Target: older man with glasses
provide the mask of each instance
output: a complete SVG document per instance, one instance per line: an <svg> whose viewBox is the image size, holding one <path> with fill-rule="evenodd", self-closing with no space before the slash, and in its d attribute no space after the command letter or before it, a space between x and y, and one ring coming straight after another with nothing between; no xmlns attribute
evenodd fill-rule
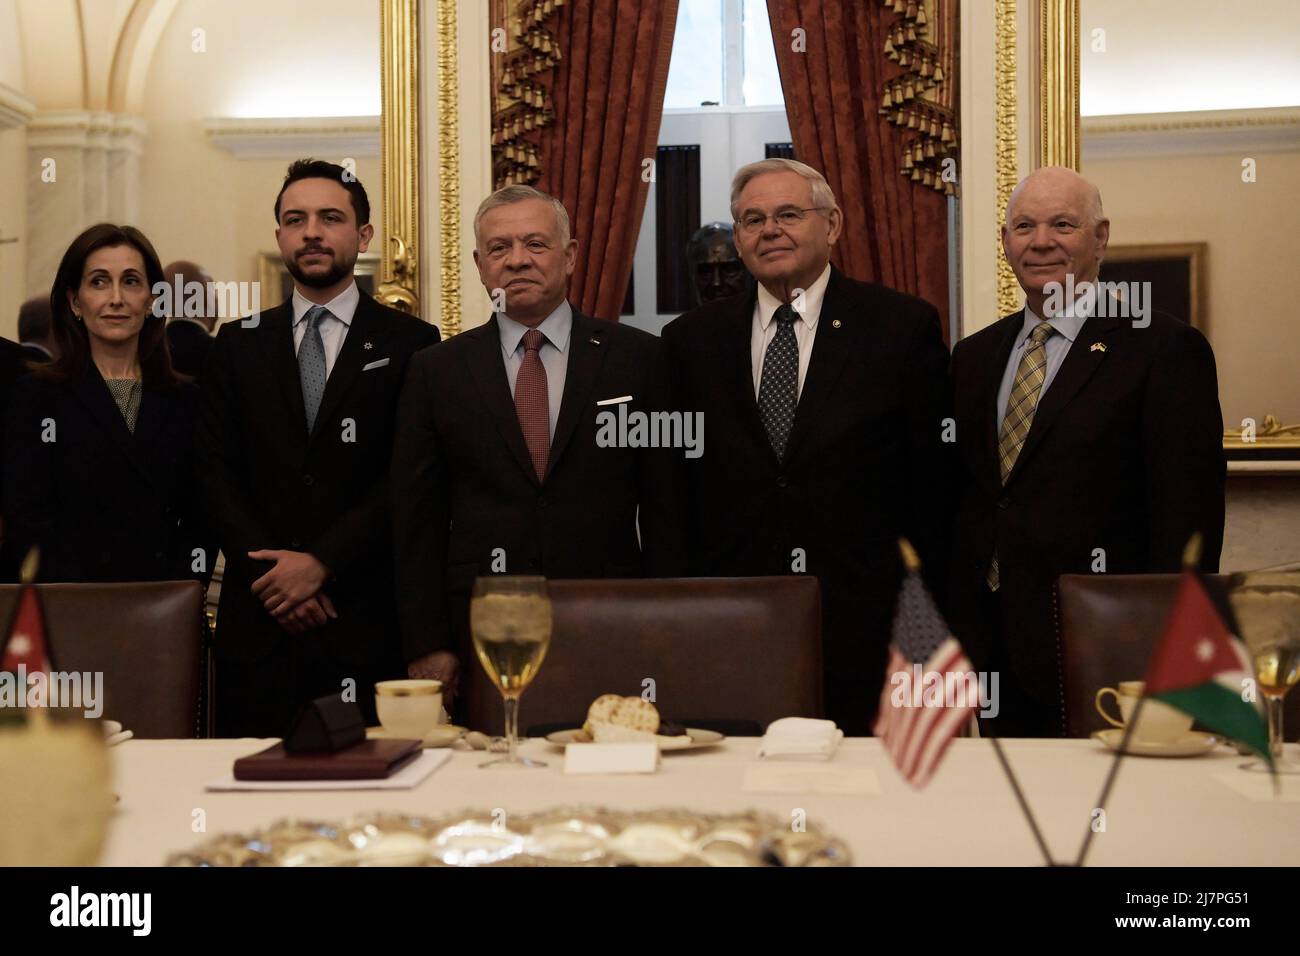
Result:
<svg viewBox="0 0 1300 956"><path fill-rule="evenodd" d="M947 352L933 305L877 284L850 280L829 263L845 219L827 182L817 170L793 160L771 159L742 167L733 180L731 201L737 251L758 284L754 290L704 304L673 321L663 330L685 410L704 412L705 455L688 462L692 571L703 576L815 574L822 587L826 711L849 734L869 734L877 706L886 662L891 618L902 572L897 540L911 538L931 575L946 565L951 444L943 440L950 407Z"/></svg>

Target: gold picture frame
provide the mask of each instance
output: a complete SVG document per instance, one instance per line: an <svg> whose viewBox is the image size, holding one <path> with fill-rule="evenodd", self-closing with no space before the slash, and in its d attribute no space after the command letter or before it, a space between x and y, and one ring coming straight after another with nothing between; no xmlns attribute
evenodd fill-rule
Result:
<svg viewBox="0 0 1300 956"><path fill-rule="evenodd" d="M1108 246L1102 264L1103 280L1107 264L1135 264L1171 261L1184 261L1188 264L1187 315L1177 314L1181 310L1167 308L1162 311L1173 313L1203 333L1207 330L1208 316L1206 306L1207 244L1203 242L1185 243L1155 243Z"/></svg>

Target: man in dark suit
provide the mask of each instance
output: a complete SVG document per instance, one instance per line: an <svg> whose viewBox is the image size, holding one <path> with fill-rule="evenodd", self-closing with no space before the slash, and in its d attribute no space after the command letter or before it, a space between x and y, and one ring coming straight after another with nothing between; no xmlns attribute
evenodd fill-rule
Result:
<svg viewBox="0 0 1300 956"><path fill-rule="evenodd" d="M15 382L27 372L24 350L19 344L0 337L0 420L7 420L9 401ZM6 535L2 520L0 523L0 581L8 582L17 580L21 559L20 548L11 535ZM0 442L0 474L6 474L4 467L3 442ZM0 514L4 513L5 502L0 498Z"/></svg>
<svg viewBox="0 0 1300 956"><path fill-rule="evenodd" d="M906 535L918 550L933 586L941 590L949 510L943 430L949 408L946 351L936 310L924 301L879 285L851 280L829 264L830 251L841 232L842 214L822 174L793 160L768 160L742 168L733 180L732 207L738 252L759 283L757 290L705 304L670 323L664 330L683 408L703 411L709 443L705 455L687 463L693 571L702 575L814 574L822 588L826 712L847 734L868 734L879 702L890 631L902 571L898 539Z"/></svg>
<svg viewBox="0 0 1300 956"><path fill-rule="evenodd" d="M317 696L342 692L374 719L373 682L404 674L393 596L388 486L396 403L410 355L439 340L436 328L378 303L358 290L353 277L354 262L373 236L366 192L352 174L334 164L305 160L293 163L276 204L278 245L296 288L290 300L261 314L221 327L205 372L196 447L200 483L226 559L216 634L217 723L220 735L282 735L298 705Z"/></svg>
<svg viewBox="0 0 1300 956"><path fill-rule="evenodd" d="M178 299L173 298L173 315L169 318L166 331L173 369L200 382L203 367L214 341L211 333L217 316L204 314L193 316L185 314L186 295ZM181 260L170 264L163 270L167 283L183 290L191 282L206 290L212 281L211 275L202 267L192 262ZM204 300L206 306L207 296L205 291Z"/></svg>
<svg viewBox="0 0 1300 956"><path fill-rule="evenodd" d="M52 332L53 319L49 297L43 295L34 297L24 302L20 308L18 320L18 335L26 362L35 365L46 364L57 358L57 349Z"/></svg>
<svg viewBox="0 0 1300 956"><path fill-rule="evenodd" d="M1068 168L1044 168L1027 177L1011 195L1003 230L1003 249L1026 295L1026 307L957 343L952 362L961 484L951 571L952 623L979 665L1000 675L1000 708L989 729L1000 736L1060 735L1060 670L1054 629L1053 592L1059 574L1174 572L1193 531L1203 534L1202 569L1216 571L1223 537L1225 466L1214 357L1203 335L1183 322L1150 310L1149 296L1137 289L1124 305L1094 285L1110 234L1097 188Z"/></svg>
<svg viewBox="0 0 1300 956"><path fill-rule="evenodd" d="M474 577L493 573L542 574L552 578L661 576L685 573L684 531L680 506L682 448L649 448L598 437L598 418L624 404L629 414L672 410L670 376L657 339L639 330L581 315L565 299L578 248L562 203L525 185L497 191L482 203L475 217L475 263L496 307L492 320L414 358L402 398L393 460L394 528L403 647L407 658L421 657L420 675L440 678L454 695L459 655L468 654L467 608Z"/></svg>

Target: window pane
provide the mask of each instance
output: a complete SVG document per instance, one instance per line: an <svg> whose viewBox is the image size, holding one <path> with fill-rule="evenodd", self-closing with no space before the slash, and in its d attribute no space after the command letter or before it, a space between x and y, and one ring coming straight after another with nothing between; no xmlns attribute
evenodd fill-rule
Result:
<svg viewBox="0 0 1300 956"><path fill-rule="evenodd" d="M664 103L664 108L695 108L707 101L717 103L723 102L723 0L680 0Z"/></svg>
<svg viewBox="0 0 1300 956"><path fill-rule="evenodd" d="M744 0L743 37L744 62L743 85L745 106L784 105L784 100L776 60L766 0Z"/></svg>

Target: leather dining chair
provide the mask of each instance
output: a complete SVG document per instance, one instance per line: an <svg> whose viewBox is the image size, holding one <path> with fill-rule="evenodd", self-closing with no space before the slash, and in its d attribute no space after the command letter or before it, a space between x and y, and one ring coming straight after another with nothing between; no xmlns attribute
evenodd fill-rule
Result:
<svg viewBox="0 0 1300 956"><path fill-rule="evenodd" d="M1059 578L1057 596L1057 629L1062 675L1061 705L1067 737L1084 737L1111 726L1096 712L1095 697L1098 690L1128 680L1142 680L1182 581L1180 574L1150 574L1146 575L1064 575ZM1292 740L1300 726L1300 694L1292 693L1286 698L1285 735ZM1206 575L1207 588L1225 596L1230 575Z"/></svg>
<svg viewBox="0 0 1300 956"><path fill-rule="evenodd" d="M103 673L102 718L118 721L138 738L189 738L208 735L206 650L204 641L203 590L197 581L38 585L53 669L60 672ZM0 620L6 627L12 616L19 585L0 585Z"/></svg>
<svg viewBox="0 0 1300 956"><path fill-rule="evenodd" d="M547 582L553 609L552 643L537 676L521 697L522 728L534 735L562 727L580 727L592 700L605 693L639 697L650 688L662 718L735 735L760 734L769 722L784 716L823 716L819 583L812 577L792 576L753 578L555 580ZM474 658L464 662L456 721L498 735L503 729L503 698Z"/></svg>

